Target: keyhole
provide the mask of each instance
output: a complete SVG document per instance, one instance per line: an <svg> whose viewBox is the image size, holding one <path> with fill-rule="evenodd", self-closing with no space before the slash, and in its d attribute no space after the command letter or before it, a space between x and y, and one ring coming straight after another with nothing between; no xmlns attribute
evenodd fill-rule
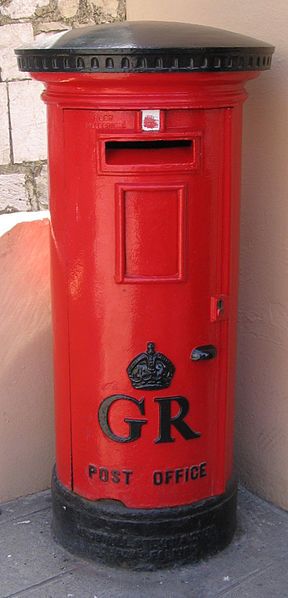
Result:
<svg viewBox="0 0 288 598"><path fill-rule="evenodd" d="M217 313L219 314L223 312L224 310L224 302L223 298L219 298L217 301Z"/></svg>

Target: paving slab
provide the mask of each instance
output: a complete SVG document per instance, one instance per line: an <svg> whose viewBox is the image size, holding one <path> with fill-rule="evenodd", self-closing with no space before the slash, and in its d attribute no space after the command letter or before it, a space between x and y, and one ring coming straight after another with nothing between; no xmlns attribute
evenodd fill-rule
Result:
<svg viewBox="0 0 288 598"><path fill-rule="evenodd" d="M264 501L241 488L239 492L238 529L232 544L221 553L197 564L145 573L114 568L72 556L54 541L51 534L51 501L49 492L43 492L2 505L0 519L0 598L115 598L204 598L288 598L288 513Z"/></svg>
<svg viewBox="0 0 288 598"><path fill-rule="evenodd" d="M0 515L0 525L14 519L18 517L25 517L26 515L46 509L51 511L51 494L50 490L45 491L29 495L0 505L1 514Z"/></svg>

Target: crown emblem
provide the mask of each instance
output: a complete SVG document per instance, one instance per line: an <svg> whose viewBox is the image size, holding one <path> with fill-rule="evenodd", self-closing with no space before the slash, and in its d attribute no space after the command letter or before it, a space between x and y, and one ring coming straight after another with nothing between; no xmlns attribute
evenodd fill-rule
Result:
<svg viewBox="0 0 288 598"><path fill-rule="evenodd" d="M147 351L138 355L132 360L127 369L128 375L133 387L137 389L147 389L151 390L165 388L169 387L170 384L175 371L175 368L172 362L163 354L159 352L155 352L155 344L152 342L147 342Z"/></svg>

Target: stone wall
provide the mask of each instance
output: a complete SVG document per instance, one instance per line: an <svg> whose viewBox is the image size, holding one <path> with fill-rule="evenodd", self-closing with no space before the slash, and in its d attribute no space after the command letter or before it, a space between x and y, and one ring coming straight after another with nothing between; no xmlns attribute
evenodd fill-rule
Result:
<svg viewBox="0 0 288 598"><path fill-rule="evenodd" d="M0 214L4 212L40 210L47 208L47 184L46 109L40 98L42 84L31 79L28 73L19 73L13 49L58 32L70 28L125 19L125 0L0 0Z"/></svg>

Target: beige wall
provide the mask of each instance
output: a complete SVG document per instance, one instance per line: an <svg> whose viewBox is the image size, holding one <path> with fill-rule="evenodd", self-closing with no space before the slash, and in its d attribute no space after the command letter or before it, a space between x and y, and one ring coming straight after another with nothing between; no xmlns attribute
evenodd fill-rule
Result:
<svg viewBox="0 0 288 598"><path fill-rule="evenodd" d="M251 35L275 44L277 48L272 71L262 74L260 78L247 86L250 95L245 107L242 192L241 259L237 407L237 464L242 481L253 490L288 509L288 259L288 37L287 33L288 11L288 0L255 0L251 2L247 0L157 0L127 0L127 19L172 20L192 22L213 26Z"/></svg>
<svg viewBox="0 0 288 598"><path fill-rule="evenodd" d="M49 223L47 212L35 213L8 214L0 216L0 364L0 502L44 489L49 487L54 456L53 388L50 301L49 243Z"/></svg>

